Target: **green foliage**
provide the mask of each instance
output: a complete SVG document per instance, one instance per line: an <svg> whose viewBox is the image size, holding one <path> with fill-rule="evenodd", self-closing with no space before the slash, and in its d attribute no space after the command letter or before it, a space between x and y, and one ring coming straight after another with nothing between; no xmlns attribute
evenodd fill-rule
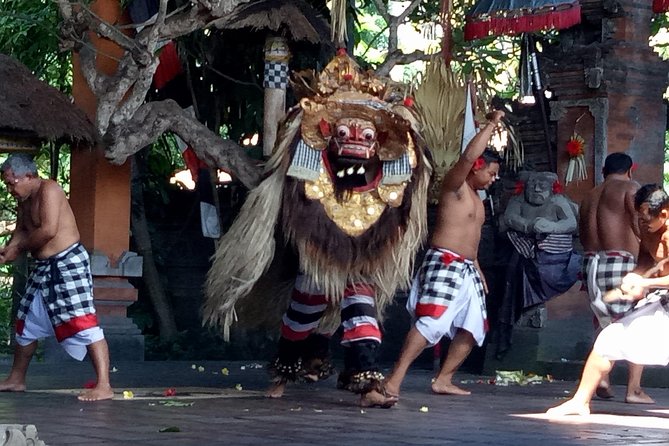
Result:
<svg viewBox="0 0 669 446"><path fill-rule="evenodd" d="M59 45L58 32L60 19L56 3L51 0L0 0L0 53L13 56L30 68L37 77L62 91L67 92L71 90L72 79L69 53L59 53Z"/></svg>
<svg viewBox="0 0 669 446"><path fill-rule="evenodd" d="M506 37L492 37L471 42L464 41L464 31L465 13L470 4L464 0L454 0L452 12L452 66L453 70L476 83L483 97L489 97L496 93L505 97L514 94L517 75L519 53L518 38ZM375 65L383 61L388 47L388 28L371 0L357 0L357 23L358 30L355 34L357 52L368 62ZM430 41L428 51L436 52L440 50L441 39L436 36L435 25L439 22L440 2L432 1L424 1L408 16L412 27ZM415 66L404 68L403 81L415 82L421 69Z"/></svg>

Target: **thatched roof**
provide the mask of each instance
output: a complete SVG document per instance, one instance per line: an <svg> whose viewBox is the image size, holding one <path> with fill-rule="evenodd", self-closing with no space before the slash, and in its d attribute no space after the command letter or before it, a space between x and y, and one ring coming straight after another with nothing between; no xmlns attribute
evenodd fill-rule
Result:
<svg viewBox="0 0 669 446"><path fill-rule="evenodd" d="M11 57L0 54L0 133L14 133L46 140L65 140L75 143L95 144L97 132L95 128L83 111L72 104L68 97L61 92L36 78L27 67Z"/></svg>
<svg viewBox="0 0 669 446"><path fill-rule="evenodd" d="M232 16L226 19L223 28L230 29L251 28L256 31L267 30L281 34L294 41L304 40L314 43L330 42L330 27L326 20L309 4L301 0L258 0L238 7L233 11Z"/></svg>

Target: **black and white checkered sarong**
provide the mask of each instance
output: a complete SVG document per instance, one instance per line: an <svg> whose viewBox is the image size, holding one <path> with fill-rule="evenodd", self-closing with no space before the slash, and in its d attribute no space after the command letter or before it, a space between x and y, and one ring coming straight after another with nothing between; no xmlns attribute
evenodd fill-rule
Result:
<svg viewBox="0 0 669 446"><path fill-rule="evenodd" d="M443 249L429 248L426 253L417 277L420 284L420 295L416 310L416 316L438 316L442 308L447 308L452 300L459 294L464 277L468 275L473 279L476 292L481 303L481 313L486 317L484 290L481 278L478 271L473 262L447 250Z"/></svg>
<svg viewBox="0 0 669 446"><path fill-rule="evenodd" d="M636 263L634 255L628 252L620 250L607 250L609 251L588 252L584 253L582 268L583 282L586 287L593 311L599 320L601 325L605 326L610 322L611 318L616 319L630 311L637 302L623 300L615 302L606 303L602 300L605 294L620 287L623 277L634 270Z"/></svg>
<svg viewBox="0 0 669 446"><path fill-rule="evenodd" d="M25 292L18 306L17 319L22 322L26 319L33 299L39 294L43 297L52 325L56 327L63 324L67 324L70 320L83 316L95 314L95 310L93 302L92 277L90 270L88 253L80 242L50 258L36 261L36 266L28 279Z"/></svg>

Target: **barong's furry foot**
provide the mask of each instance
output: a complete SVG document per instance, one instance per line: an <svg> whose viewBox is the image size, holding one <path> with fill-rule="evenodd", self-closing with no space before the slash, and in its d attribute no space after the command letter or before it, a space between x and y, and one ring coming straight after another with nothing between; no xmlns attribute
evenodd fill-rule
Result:
<svg viewBox="0 0 669 446"><path fill-rule="evenodd" d="M655 402L651 397L642 390L636 390L626 395L625 402L631 404L654 404Z"/></svg>
<svg viewBox="0 0 669 446"><path fill-rule="evenodd" d="M78 396L78 400L88 402L105 400L113 398L114 393L111 387L107 386L101 387L96 387L82 391Z"/></svg>
<svg viewBox="0 0 669 446"><path fill-rule="evenodd" d="M609 386L601 386L601 385L597 387L596 392L597 397L604 399L610 399L614 397L614 394Z"/></svg>
<svg viewBox="0 0 669 446"><path fill-rule="evenodd" d="M12 382L5 380L4 382L0 383L0 392L23 392L27 389L25 383L18 383Z"/></svg>
<svg viewBox="0 0 669 446"><path fill-rule="evenodd" d="M287 381L283 380L279 380L279 381L272 384L265 393L265 397L270 398L281 398L285 390Z"/></svg>
<svg viewBox="0 0 669 446"><path fill-rule="evenodd" d="M384 394L375 390L371 390L371 391L361 395L360 400L360 406L363 408L390 408L394 406L398 401L398 397L393 395Z"/></svg>
<svg viewBox="0 0 669 446"><path fill-rule="evenodd" d="M547 410L546 414L550 416L561 416L574 415L585 416L590 414L590 409L588 404L577 402L573 400L569 400L564 403L560 405L553 408Z"/></svg>

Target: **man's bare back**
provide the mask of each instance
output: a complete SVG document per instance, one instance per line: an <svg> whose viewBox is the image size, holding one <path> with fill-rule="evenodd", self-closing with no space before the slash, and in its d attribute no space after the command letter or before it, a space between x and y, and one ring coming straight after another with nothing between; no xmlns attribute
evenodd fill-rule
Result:
<svg viewBox="0 0 669 446"><path fill-rule="evenodd" d="M586 251L615 250L623 250L637 256L639 248L639 241L636 232L634 204L634 194L639 187L638 183L625 178L618 174L610 174L603 183L592 190L581 203L579 229L581 243Z"/></svg>

